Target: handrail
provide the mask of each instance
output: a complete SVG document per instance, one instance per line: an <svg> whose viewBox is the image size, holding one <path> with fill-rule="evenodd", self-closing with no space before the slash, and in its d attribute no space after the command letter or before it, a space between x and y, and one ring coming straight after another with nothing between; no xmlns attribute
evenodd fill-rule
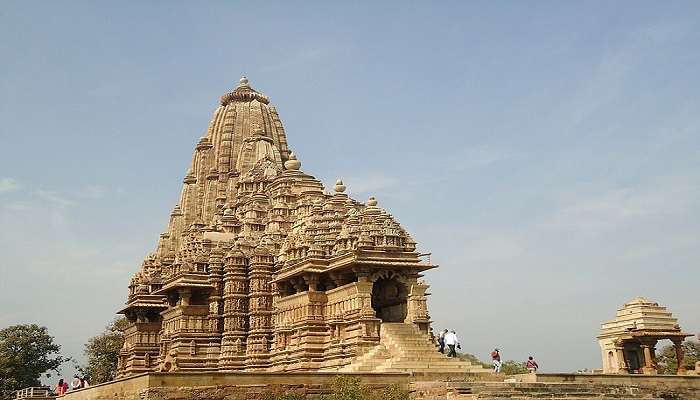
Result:
<svg viewBox="0 0 700 400"><path fill-rule="evenodd" d="M47 387L26 387L28 388L21 389L16 391L16 395L15 399L40 398L44 398L52 396L51 390Z"/></svg>

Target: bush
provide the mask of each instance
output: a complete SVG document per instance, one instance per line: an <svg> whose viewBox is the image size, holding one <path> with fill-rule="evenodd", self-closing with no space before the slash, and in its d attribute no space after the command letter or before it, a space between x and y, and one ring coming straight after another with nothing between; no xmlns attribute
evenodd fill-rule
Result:
<svg viewBox="0 0 700 400"><path fill-rule="evenodd" d="M261 394L261 400L302 400L307 399L305 395L293 391L289 392L272 391L268 391Z"/></svg>
<svg viewBox="0 0 700 400"><path fill-rule="evenodd" d="M396 384L391 385L379 390L374 390L367 386L363 386L360 379L356 377L339 375L333 384L331 394L322 397L323 400L408 400L409 396L408 392L400 387L400 385Z"/></svg>
<svg viewBox="0 0 700 400"><path fill-rule="evenodd" d="M458 353L457 358L458 358L462 360L470 362L473 365L481 365L482 367L492 369L494 365L487 363L483 362L473 355L468 353Z"/></svg>
<svg viewBox="0 0 700 400"><path fill-rule="evenodd" d="M524 367L522 363L512 360L508 360L503 362L501 367L501 371L503 374L510 375L529 373L528 369Z"/></svg>

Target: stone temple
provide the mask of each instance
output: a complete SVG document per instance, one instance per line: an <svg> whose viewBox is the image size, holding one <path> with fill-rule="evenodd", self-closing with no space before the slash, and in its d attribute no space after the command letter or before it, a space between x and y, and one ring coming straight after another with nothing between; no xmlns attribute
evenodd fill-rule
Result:
<svg viewBox="0 0 700 400"><path fill-rule="evenodd" d="M343 182L338 179L331 193L327 193L319 180L301 171L301 163L290 150L281 119L267 97L252 88L245 76L234 90L222 96L204 137L198 141L178 202L171 213L166 232L161 234L155 251L147 257L130 282L127 305L121 312L130 322L118 363L118 374L122 377L149 371L410 371L484 372L483 367L444 357L429 341L430 321L426 299L427 285L421 280L422 272L436 267L416 252L416 242L372 196L364 204L347 196Z"/></svg>
<svg viewBox="0 0 700 400"><path fill-rule="evenodd" d="M682 344L685 338L693 335L682 331L676 318L664 307L643 297L636 297L622 306L617 312L615 319L603 323L598 339L602 354L603 372L608 373L626 374L631 373L656 374L655 353L657 342L661 340L669 340L674 344L678 366L678 374L682 375L686 373L684 366Z"/></svg>

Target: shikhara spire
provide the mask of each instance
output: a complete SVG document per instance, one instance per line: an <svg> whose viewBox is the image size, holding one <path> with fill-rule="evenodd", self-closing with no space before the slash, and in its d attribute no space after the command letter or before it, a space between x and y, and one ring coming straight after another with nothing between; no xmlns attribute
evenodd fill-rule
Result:
<svg viewBox="0 0 700 400"><path fill-rule="evenodd" d="M183 181L183 191L170 216L167 229L160 237L155 252L147 257L130 282L127 306L121 311L131 322L119 360L120 376L146 371L264 369L268 370L359 369L364 361L357 356L384 344L382 335L408 335L426 339L430 324L425 295L428 286L419 280L421 272L436 266L421 261L412 237L371 196L365 205L348 197L343 180L336 181L333 194L326 194L320 181L301 170L301 163L290 150L279 115L266 96L252 88L246 76L241 78L238 87L223 95L205 134L195 146L194 156ZM470 364L439 359L432 365L464 371ZM432 349L423 357L434 357Z"/></svg>

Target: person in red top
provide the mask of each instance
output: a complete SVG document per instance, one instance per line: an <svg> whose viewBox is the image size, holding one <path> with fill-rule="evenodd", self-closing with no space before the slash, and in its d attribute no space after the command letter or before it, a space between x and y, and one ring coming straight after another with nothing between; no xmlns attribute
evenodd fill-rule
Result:
<svg viewBox="0 0 700 400"><path fill-rule="evenodd" d="M539 366L532 356L529 356L525 366L530 372L536 372Z"/></svg>
<svg viewBox="0 0 700 400"><path fill-rule="evenodd" d="M54 391L57 396L61 396L65 394L68 388L68 386L64 381L64 379L60 379Z"/></svg>
<svg viewBox="0 0 700 400"><path fill-rule="evenodd" d="M500 355L499 350L498 348L495 348L493 352L491 352L492 361L494 365L494 372L499 373L500 373L502 362L501 364L501 359Z"/></svg>

